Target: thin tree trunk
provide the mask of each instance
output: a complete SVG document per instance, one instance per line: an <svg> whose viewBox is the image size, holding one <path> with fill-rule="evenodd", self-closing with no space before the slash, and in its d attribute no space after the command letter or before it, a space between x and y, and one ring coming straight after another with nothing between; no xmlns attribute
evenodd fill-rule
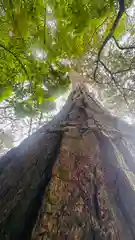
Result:
<svg viewBox="0 0 135 240"><path fill-rule="evenodd" d="M76 89L69 99L65 107L59 115L48 125L42 128L22 143L19 147L12 150L1 159L0 166L1 171L0 178L0 239L4 240L13 239L13 240L30 239L31 232L33 228L31 239L37 239L100 239L135 239L135 214L134 209L135 195L132 184L134 177L134 173L126 170L128 170L127 161L130 167L134 164L131 158L127 159L127 155L123 148L130 153L129 147L122 145L125 138L130 139L134 145L134 129L120 120L110 116L106 110L102 109L99 105L89 94L84 86L81 86ZM66 127L61 123L66 120ZM42 203L41 210L38 212ZM51 180L48 186L50 178Z"/></svg>

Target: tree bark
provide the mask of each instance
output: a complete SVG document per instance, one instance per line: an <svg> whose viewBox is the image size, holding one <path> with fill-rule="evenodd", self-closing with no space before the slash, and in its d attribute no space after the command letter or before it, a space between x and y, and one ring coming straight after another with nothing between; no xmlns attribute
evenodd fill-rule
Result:
<svg viewBox="0 0 135 240"><path fill-rule="evenodd" d="M135 239L135 214L134 207L135 203L134 182L135 179L134 170L135 165L133 160L134 144L134 128L120 120L109 115L107 111L100 106L89 94L86 88L81 84L73 93L68 100L66 105L60 114L50 123L46 126L42 128L26 140L17 148L13 149L2 158L0 164L1 173L0 178L0 239L31 239L35 240L42 239L99 239L127 239L131 240Z"/></svg>
<svg viewBox="0 0 135 240"><path fill-rule="evenodd" d="M32 230L35 219L42 200L42 196L51 176L51 170L57 156L59 149L60 142L63 134L61 125L63 124L73 107L72 93L66 104L61 112L48 124L41 128L35 133L22 142L18 147L11 150L3 157L0 160L0 239L4 240L7 239L19 240L30 239L31 230Z"/></svg>

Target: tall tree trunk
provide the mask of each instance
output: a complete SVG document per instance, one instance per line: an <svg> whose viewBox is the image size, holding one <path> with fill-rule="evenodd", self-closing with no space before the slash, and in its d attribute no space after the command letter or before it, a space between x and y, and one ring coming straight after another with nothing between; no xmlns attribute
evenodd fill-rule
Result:
<svg viewBox="0 0 135 240"><path fill-rule="evenodd" d="M85 87L81 84L69 98L67 104L59 115L48 125L42 128L22 143L19 147L12 150L1 159L0 166L1 170L0 181L0 239L58 239L130 239L135 239L135 197L133 181L135 180L134 172L135 166L133 154L134 136L134 129L122 121L109 115L107 111L101 108L97 102L90 96Z"/></svg>

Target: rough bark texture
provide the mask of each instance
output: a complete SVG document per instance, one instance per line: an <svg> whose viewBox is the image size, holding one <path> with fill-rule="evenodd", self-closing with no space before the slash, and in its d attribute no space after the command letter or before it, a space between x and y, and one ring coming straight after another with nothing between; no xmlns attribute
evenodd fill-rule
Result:
<svg viewBox="0 0 135 240"><path fill-rule="evenodd" d="M134 239L134 230L132 229L134 225L132 218L134 213L130 219L124 199L123 193L127 190L132 198L128 204L132 203L132 208L134 205L135 195L131 188L128 180L125 174L118 166L117 154L113 145L103 133L109 134L110 137L114 139L114 136L118 134L118 130L114 126L116 119L111 118L104 110L104 114L98 105L97 107L95 102L92 114L92 100L90 105L90 99L88 99L88 94L86 90L80 88L80 94L75 96L76 100L74 108L68 120L70 125L70 122L75 123L74 125L67 128L62 140L59 154L52 172L52 178L45 195L35 228L32 235L32 240L63 239L90 239L94 240L107 239L126 239ZM110 118L109 126L105 128L101 127L107 118ZM124 185L125 190L121 191ZM115 166L112 170L113 163Z"/></svg>
<svg viewBox="0 0 135 240"><path fill-rule="evenodd" d="M31 137L26 140L17 148L12 150L1 160L0 167L0 235L0 239L5 240L11 239L15 240L26 239L38 240L53 239L90 239L94 240L107 239L112 239L131 240L135 239L135 199L134 184L135 178L134 171L135 167L134 158L134 129L116 118L110 116L106 110L102 109L99 105L89 94L84 86L77 88L68 101L64 109L50 124L40 130ZM51 182L47 185L51 177ZM52 171L52 167L55 162L55 164ZM40 210L41 201L42 205Z"/></svg>
<svg viewBox="0 0 135 240"><path fill-rule="evenodd" d="M53 119L50 123L40 129L34 134L27 139L22 142L19 147L13 149L7 153L4 157L0 159L0 239L5 240L9 239L18 240L30 239L30 234L37 215L38 210L40 206L43 194L51 176L51 170L57 156L62 135L62 131L60 131L60 127L61 123L67 119L68 114L72 109L73 102L72 99L72 94L68 100L66 105L60 114Z"/></svg>

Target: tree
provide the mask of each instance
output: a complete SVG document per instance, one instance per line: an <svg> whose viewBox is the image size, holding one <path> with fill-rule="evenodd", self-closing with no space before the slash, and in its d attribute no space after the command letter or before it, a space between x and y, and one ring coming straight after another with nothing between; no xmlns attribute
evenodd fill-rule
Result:
<svg viewBox="0 0 135 240"><path fill-rule="evenodd" d="M80 86L72 93L62 111L47 125L43 127L23 142L20 146L9 151L1 160L1 169L0 182L1 186L0 195L1 202L0 209L0 227L1 231L0 235L1 239L30 239L30 235L39 213L39 217L31 239L39 239L45 235L48 240L59 236L63 239L68 235L71 239L77 237L80 239L94 238L101 239L134 239L135 234L134 229L134 205L135 195L131 186L134 176L134 170L135 166L132 154L134 150L134 128L123 121L109 115L89 94L84 85ZM42 201L42 209L40 215L39 212ZM47 184L51 178L50 186ZM43 218L44 212L46 213L45 218Z"/></svg>
<svg viewBox="0 0 135 240"><path fill-rule="evenodd" d="M77 79L78 86L75 87L62 111L49 123L22 142L20 146L9 151L0 161L0 235L1 239L64 239L68 238L73 239L135 239L134 220L134 204L135 196L133 187L135 169L134 158L134 127L111 115L90 95L86 87L86 82ZM126 76L124 76L119 84L117 73L128 72L125 66L132 72L133 64L129 64L125 51L134 49L134 45L127 47L120 46L118 33L123 34L123 23L125 23L126 9L131 4L120 0L118 6L117 1L74 1L61 0L57 1L47 0L49 1L32 1L6 1L1 3L1 41L0 46L1 86L0 93L1 100L5 100L4 106L13 108L17 116L27 115L31 117L30 126L34 115L42 113L41 109L48 108L50 104L54 104L55 96L61 91L67 89L70 83L67 73L71 68L79 68L80 73L84 66L80 63L84 56L88 64L94 65L93 78L93 84L99 84L99 80L102 80L102 88L107 83L111 92L116 92L116 96L121 97L129 107L126 91L132 92L130 86L133 81L129 81L128 88L121 86L126 83ZM111 57L108 53L112 46L112 40L124 54L118 54L114 46ZM109 68L106 55L110 57L111 63L111 69ZM131 63L134 58L134 53L130 53ZM114 72L116 66L123 68ZM113 59L117 56L117 60ZM30 127L29 136L31 131Z"/></svg>

